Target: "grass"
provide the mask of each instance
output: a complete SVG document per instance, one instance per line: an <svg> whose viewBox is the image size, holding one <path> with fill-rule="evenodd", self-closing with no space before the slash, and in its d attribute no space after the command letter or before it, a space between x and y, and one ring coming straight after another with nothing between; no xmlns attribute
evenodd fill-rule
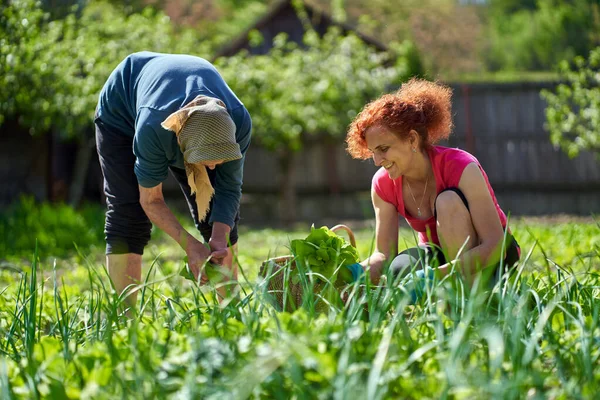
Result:
<svg viewBox="0 0 600 400"><path fill-rule="evenodd" d="M120 298L111 290L102 262L101 242L75 250L56 250L65 257L41 256L34 245L28 264L18 257L9 262L12 267L0 269L0 390L3 399L40 398L108 398L307 399L444 399L595 398L600 382L600 226L590 219L581 222L516 220L511 225L524 253L516 271L503 277L494 288L467 289L455 275L435 284L417 305L409 305L402 287L349 287L349 302L331 305L318 314L313 303L293 313L280 313L268 300L265 283L257 277L258 265L267 258L289 253L289 239L307 236L307 224L290 231L241 229L238 265L245 273L239 298L219 304L211 287L200 288L178 276L183 254L170 239L156 233L145 255L144 281L140 287L138 308L144 311L134 318L127 318L119 308ZM373 231L370 223L353 224L361 257L367 256L372 245ZM403 228L399 246L412 245L413 235Z"/></svg>

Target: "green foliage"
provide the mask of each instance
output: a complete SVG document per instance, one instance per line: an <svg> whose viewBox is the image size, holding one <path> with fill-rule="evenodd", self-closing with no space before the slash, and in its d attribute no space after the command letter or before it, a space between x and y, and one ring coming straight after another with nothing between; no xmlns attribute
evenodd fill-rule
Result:
<svg viewBox="0 0 600 400"><path fill-rule="evenodd" d="M600 38L597 33L600 26L600 9L596 0L575 0L571 1L551 0L539 0L534 3L530 1L524 3L511 0L491 0L489 31L490 41L488 50L485 52L487 63L491 70L551 70L562 60L585 54L600 43Z"/></svg>
<svg viewBox="0 0 600 400"><path fill-rule="evenodd" d="M587 59L583 57L577 57L570 63L564 60L560 65L561 82L554 91L545 90L541 93L547 102L546 115L546 125L553 143L561 148L571 157L575 157L583 150L590 150L600 157L600 134L598 130L600 123L600 47L590 52Z"/></svg>
<svg viewBox="0 0 600 400"><path fill-rule="evenodd" d="M47 82L51 82L55 77L55 73L47 68L41 68L35 64L36 56L42 51L42 46L28 43L31 39L40 37L42 28L47 20L47 16L41 9L38 2L31 0L14 0L5 5L0 6L0 117L0 124L5 120L6 116L16 115L24 105L32 100L31 94L27 92L34 87L43 88ZM37 69L34 74L32 69Z"/></svg>
<svg viewBox="0 0 600 400"><path fill-rule="evenodd" d="M493 287L469 292L454 275L434 285L419 304L407 307L401 287L385 287L353 293L343 309L331 308L327 314L317 315L302 308L294 313L278 312L263 298L264 282L249 276L238 299L217 304L209 287L200 288L169 272L182 262L165 260L161 255L147 272L138 303L141 314L129 318L119 312L119 301L108 285L103 284L102 265L77 265L61 272L61 259L55 272L46 278L44 264L33 263L29 271L19 276L0 268L0 391L6 399L127 398L221 398L328 399L333 397L386 399L491 398L595 398L600 381L600 303L598 299L600 256L598 225L591 223L529 224L518 220L513 227L524 253L519 267ZM287 233L266 230L242 233L240 251L242 258L261 245L266 255ZM562 256L558 266L549 258L554 254ZM360 233L359 238L366 242L372 233ZM239 264L240 269L248 271L251 265ZM574 258L563 257L585 251ZM73 275L81 277L69 283Z"/></svg>
<svg viewBox="0 0 600 400"><path fill-rule="evenodd" d="M51 20L39 2L32 0L13 0L3 7L0 29L0 68L2 72L0 98L0 124L6 117L18 117L20 124L35 134L53 129L66 137L77 137L90 127L99 91L110 73L126 55L139 50L194 54L207 58L219 43L224 43L265 10L265 5L257 2L222 2L220 8L236 10L218 22L206 22L201 31L180 27L176 29L163 12L119 2L94 0L63 18ZM256 136L269 149L299 149L305 134L325 134L340 137L353 117L366 102L407 77L419 73L419 57L409 42L397 47L397 56L378 54L354 36L342 38L338 32L331 32L322 40L313 32L306 36L306 48L286 42L284 36L278 37L274 50L267 56L253 57L243 54L221 61L223 73L230 84L244 100L253 116Z"/></svg>
<svg viewBox="0 0 600 400"><path fill-rule="evenodd" d="M103 212L99 206L88 206L79 211L75 211L72 207L62 204L37 203L32 197L22 197L19 201L14 203L5 210L0 211L0 260L10 258L30 258L32 251L37 245L40 256L45 258L51 256L64 257L75 253L75 246L84 251L89 251L91 247L103 247Z"/></svg>
<svg viewBox="0 0 600 400"><path fill-rule="evenodd" d="M80 15L70 14L63 19L50 21L38 2L30 0L13 0L3 10L3 17L0 32L2 50L0 54L0 70L2 74L0 101L0 121L10 116L18 116L21 126L29 127L32 133L41 133L54 129L67 137L77 137L91 125L99 92L110 73L125 56L136 51L147 50L159 52L191 52L201 55L206 47L198 43L194 31L184 30L176 33L169 19L164 13L146 7L141 13L128 14L117 5L101 1L91 1L82 11Z"/></svg>
<svg viewBox="0 0 600 400"><path fill-rule="evenodd" d="M378 53L355 36L342 36L333 28L322 39L312 30L306 34L303 47L288 41L285 34L278 35L274 41L274 47L268 55L253 55L242 53L217 60L216 64L232 89L241 96L253 119L254 139L272 151L286 152L299 150L308 135L322 135L335 138L343 137L350 122L366 102L381 94L408 77L420 72L410 69L415 65L414 52L409 44L402 48L411 56L400 55L394 60L391 54Z"/></svg>
<svg viewBox="0 0 600 400"><path fill-rule="evenodd" d="M317 274L317 279L321 279L331 281L335 285L352 282L352 275L349 270L345 267L360 261L359 256L356 249L335 233L330 230L325 226L317 229L313 226L309 235L304 239L296 239L291 241L290 246L297 265L301 265L304 271L311 271ZM299 275L300 269L296 268L292 274L292 281L297 284L300 280Z"/></svg>

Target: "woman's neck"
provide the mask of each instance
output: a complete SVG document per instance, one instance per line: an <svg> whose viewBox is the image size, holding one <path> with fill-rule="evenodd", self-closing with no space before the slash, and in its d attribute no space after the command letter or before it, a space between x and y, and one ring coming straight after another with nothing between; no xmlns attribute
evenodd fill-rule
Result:
<svg viewBox="0 0 600 400"><path fill-rule="evenodd" d="M419 152L414 154L414 167L403 176L407 179L412 183L424 183L429 180L432 173L432 166L426 149Z"/></svg>

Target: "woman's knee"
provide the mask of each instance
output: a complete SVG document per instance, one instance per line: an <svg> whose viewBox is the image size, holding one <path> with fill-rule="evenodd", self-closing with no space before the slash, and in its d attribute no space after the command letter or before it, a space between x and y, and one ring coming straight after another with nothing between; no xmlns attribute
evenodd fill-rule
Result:
<svg viewBox="0 0 600 400"><path fill-rule="evenodd" d="M416 266L419 264L419 259L416 258L409 254L399 254L394 258L390 264L389 269L394 279L405 276L408 273Z"/></svg>
<svg viewBox="0 0 600 400"><path fill-rule="evenodd" d="M427 246L421 246L417 247L409 248L400 253L393 259L388 268L394 278L402 277L404 276L413 270L417 270L424 269L431 261L432 256Z"/></svg>
<svg viewBox="0 0 600 400"><path fill-rule="evenodd" d="M106 254L135 254L142 255L145 247L148 243L150 239L150 235L144 236L117 236L110 234L106 234Z"/></svg>
<svg viewBox="0 0 600 400"><path fill-rule="evenodd" d="M127 253L142 254L145 247L150 241L152 225L138 202L137 204L124 204L114 205L110 207L106 214L105 233L106 245L106 254L123 254Z"/></svg>
<svg viewBox="0 0 600 400"><path fill-rule="evenodd" d="M449 259L454 259L461 248L467 250L475 246L478 241L478 237L472 221L467 201L463 194L457 189L442 191L436 199L435 208L435 216L437 224L437 232L446 253Z"/></svg>
<svg viewBox="0 0 600 400"><path fill-rule="evenodd" d="M466 216L470 216L469 211L463 200L457 192L448 190L440 193L435 200L435 214L436 220L445 219L454 219L457 215Z"/></svg>

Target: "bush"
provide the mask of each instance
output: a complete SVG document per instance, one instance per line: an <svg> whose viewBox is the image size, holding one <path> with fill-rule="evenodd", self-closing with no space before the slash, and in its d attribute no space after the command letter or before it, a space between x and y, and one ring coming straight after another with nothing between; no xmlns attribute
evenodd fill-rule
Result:
<svg viewBox="0 0 600 400"><path fill-rule="evenodd" d="M99 206L86 206L78 211L69 206L61 204L38 203L31 197L23 197L0 213L0 260L20 258L31 258L37 242L39 256L43 258L51 256L56 257L63 257L74 253L76 246L84 252L95 246L103 246L103 209Z"/></svg>
<svg viewBox="0 0 600 400"><path fill-rule="evenodd" d="M546 90L542 91L543 98L547 101L546 116L546 128L550 133L550 137L553 144L560 147L572 158L578 156L581 151L590 151L600 158L600 134L597 129L600 122L600 47L590 52L588 58L578 57L571 61L564 60L560 65L560 73L561 83L554 91Z"/></svg>

